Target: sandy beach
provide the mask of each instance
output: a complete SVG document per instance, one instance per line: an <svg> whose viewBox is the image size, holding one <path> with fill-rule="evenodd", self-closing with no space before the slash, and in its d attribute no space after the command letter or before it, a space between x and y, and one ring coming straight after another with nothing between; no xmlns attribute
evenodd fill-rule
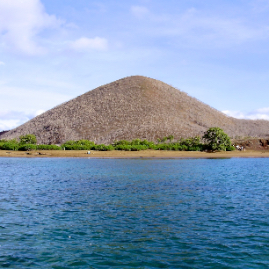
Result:
<svg viewBox="0 0 269 269"><path fill-rule="evenodd" d="M250 158L248 157L255 158L269 157L269 151L259 151L247 150L243 151L221 152L210 153L204 152L175 151L161 151L155 150L133 151L90 151L90 154L87 154L88 151L82 150L66 151L62 150L57 150L27 151L29 152L21 151L14 151L0 150L0 157L51 157L64 157L96 158L161 158L170 159L177 158Z"/></svg>

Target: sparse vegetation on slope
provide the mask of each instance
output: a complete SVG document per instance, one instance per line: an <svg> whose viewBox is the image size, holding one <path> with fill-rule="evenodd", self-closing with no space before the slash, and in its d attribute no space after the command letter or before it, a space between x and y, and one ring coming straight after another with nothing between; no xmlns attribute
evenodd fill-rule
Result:
<svg viewBox="0 0 269 269"><path fill-rule="evenodd" d="M145 140L157 142L158 138L166 138L163 142L184 139L189 137L202 136L207 129L214 126L217 126L224 130L230 137L234 138L238 136L267 137L269 133L269 121L238 120L227 116L220 112L176 89L160 81L140 76L134 76L125 78L97 88L52 109L40 115L26 123L6 133L0 134L0 139L18 139L21 135L32 134L36 134L38 144L61 144L71 140L77 141L82 139L94 141L95 144L111 144L115 141L125 139L129 141L137 138ZM168 136L174 133L174 137Z"/></svg>

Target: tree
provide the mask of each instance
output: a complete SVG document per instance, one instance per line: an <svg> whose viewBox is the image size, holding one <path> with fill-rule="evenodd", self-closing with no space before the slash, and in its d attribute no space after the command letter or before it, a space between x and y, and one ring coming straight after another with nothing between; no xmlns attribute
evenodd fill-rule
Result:
<svg viewBox="0 0 269 269"><path fill-rule="evenodd" d="M225 150L231 147L231 142L229 136L220 128L216 127L212 127L205 132L203 138L204 139L207 141L207 145L209 149L214 151L217 150L222 150L227 151Z"/></svg>
<svg viewBox="0 0 269 269"><path fill-rule="evenodd" d="M36 138L37 137L33 134L26 134L28 135L24 135L20 136L20 143L23 144L35 144L37 143Z"/></svg>

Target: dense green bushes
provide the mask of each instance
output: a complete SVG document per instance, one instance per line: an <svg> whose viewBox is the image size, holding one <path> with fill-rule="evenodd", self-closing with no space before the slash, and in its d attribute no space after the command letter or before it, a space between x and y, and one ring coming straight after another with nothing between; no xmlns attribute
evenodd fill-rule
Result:
<svg viewBox="0 0 269 269"><path fill-rule="evenodd" d="M132 151L137 151L149 149L150 148L146 145L118 145L113 148L116 150Z"/></svg>
<svg viewBox="0 0 269 269"><path fill-rule="evenodd" d="M21 151L25 151L36 150L37 146L33 144L23 144L19 146L18 150Z"/></svg>
<svg viewBox="0 0 269 269"><path fill-rule="evenodd" d="M0 149L3 150L13 150L17 151L17 150L21 151L38 150L61 150L61 147L60 147L56 145L44 145L26 144L22 144L17 142L17 141L10 140L8 141L0 141Z"/></svg>
<svg viewBox="0 0 269 269"><path fill-rule="evenodd" d="M85 140L80 140L76 141L72 140L66 142L60 146L54 145L36 145L36 139L34 135L25 135L20 137L20 142L14 139L12 140L0 140L0 149L5 150L19 150L23 151L36 150L58 150L62 149L67 150L86 150L109 151L113 150L132 151L137 151L150 149L157 150L187 151L219 150L225 150L230 151L236 149L231 144L228 136L219 128L210 128L202 138L209 143L202 143L201 138L197 136L192 138L182 139L174 143L174 136L171 135L167 137L157 139L158 143L156 143L147 140L135 139L131 141L125 140L116 141L111 145L106 145L102 144L96 145L93 141Z"/></svg>
<svg viewBox="0 0 269 269"><path fill-rule="evenodd" d="M33 135L26 135L24 136L20 136L20 141L19 143L16 139L8 140L0 140L0 149L3 150L13 150L17 151L17 150L21 151L40 150L59 150L62 148L56 145L36 145L36 137Z"/></svg>
<svg viewBox="0 0 269 269"><path fill-rule="evenodd" d="M26 134L28 135L23 135L19 137L20 139L20 144L35 144L37 143L36 136L32 134Z"/></svg>
<svg viewBox="0 0 269 269"><path fill-rule="evenodd" d="M18 150L22 151L35 150L58 150L62 149L69 150L86 150L109 151L113 150L132 151L138 151L150 149L157 150L162 150L185 151L200 151L204 149L204 145L197 141L197 139L191 138L190 139L182 140L178 142L170 143L155 143L150 141L137 139L130 141L125 140L117 141L111 145L106 145L102 144L96 145L94 142L86 140L72 141L68 141L61 145L61 147L56 145L46 145L24 144L19 143L15 140L5 141L0 141L0 149L7 150Z"/></svg>
<svg viewBox="0 0 269 269"><path fill-rule="evenodd" d="M204 145L200 142L200 137L196 137L187 139L181 139L180 141L176 142L166 142L165 144L165 141L170 141L174 139L173 135L162 139L158 139L158 143L156 145L155 143L150 141L137 139L130 141L124 140L116 141L113 145L115 149L116 150L135 151L148 149L161 150L165 150L186 151L200 151L204 149Z"/></svg>
<svg viewBox="0 0 269 269"><path fill-rule="evenodd" d="M233 151L237 149L233 146L228 146L226 149L226 151Z"/></svg>
<svg viewBox="0 0 269 269"><path fill-rule="evenodd" d="M40 144L42 145L37 145L36 148L38 150L60 150L63 149L59 146L55 145L50 145Z"/></svg>
<svg viewBox="0 0 269 269"><path fill-rule="evenodd" d="M86 140L80 140L76 141L70 140L61 145L62 148L66 150L92 150L95 145L96 144L92 141Z"/></svg>
<svg viewBox="0 0 269 269"><path fill-rule="evenodd" d="M207 140L207 144L206 144L208 149L213 151L217 151L221 150L225 151L227 150L231 150L232 148L231 142L229 136L220 128L216 127L212 127L205 132L203 138L206 142Z"/></svg>
<svg viewBox="0 0 269 269"><path fill-rule="evenodd" d="M18 150L19 146L19 144L16 140L12 139L14 140L0 140L0 149L5 150Z"/></svg>
<svg viewBox="0 0 269 269"><path fill-rule="evenodd" d="M101 144L97 145L94 145L92 148L92 150L105 151L109 151L114 150L114 147L112 145L108 145Z"/></svg>

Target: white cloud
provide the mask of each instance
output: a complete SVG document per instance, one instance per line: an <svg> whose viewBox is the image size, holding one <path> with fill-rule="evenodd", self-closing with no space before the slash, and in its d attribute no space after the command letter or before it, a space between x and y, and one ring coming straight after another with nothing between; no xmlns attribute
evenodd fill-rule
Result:
<svg viewBox="0 0 269 269"><path fill-rule="evenodd" d="M265 108L257 109L257 112L260 113L264 113L269 114L269 107Z"/></svg>
<svg viewBox="0 0 269 269"><path fill-rule="evenodd" d="M245 114L239 111L235 111L226 110L222 111L222 112L228 116L240 119L244 119L245 118Z"/></svg>
<svg viewBox="0 0 269 269"><path fill-rule="evenodd" d="M5 63L1 61L0 60L0 65L5 65Z"/></svg>
<svg viewBox="0 0 269 269"><path fill-rule="evenodd" d="M0 131L7 131L12 129L20 125L20 121L18 120L1 120L0 118Z"/></svg>
<svg viewBox="0 0 269 269"><path fill-rule="evenodd" d="M0 40L5 49L11 49L25 54L32 55L40 54L46 52L45 48L38 44L38 36L44 29L58 27L62 22L52 15L47 14L40 0L0 0Z"/></svg>
<svg viewBox="0 0 269 269"><path fill-rule="evenodd" d="M91 39L86 37L82 37L71 43L70 47L75 50L81 52L91 50L106 50L108 47L108 43L107 39L103 38L97 37Z"/></svg>
<svg viewBox="0 0 269 269"><path fill-rule="evenodd" d="M35 116L37 116L42 114L46 111L41 109L35 112Z"/></svg>
<svg viewBox="0 0 269 269"><path fill-rule="evenodd" d="M240 119L249 119L254 120L258 119L269 120L269 108L260 108L262 109L253 110L255 111L245 113L238 111L231 111L227 110L223 111L222 112L229 116Z"/></svg>
<svg viewBox="0 0 269 269"><path fill-rule="evenodd" d="M28 121L38 115L41 114L40 112L43 111L42 114L45 111L43 110L37 110L39 111L34 111L27 113L28 112L18 111L0 111L0 131L13 129L13 128L17 127L22 124Z"/></svg>
<svg viewBox="0 0 269 269"><path fill-rule="evenodd" d="M144 16L149 13L149 11L146 7L142 6L132 6L131 9L132 14L135 16L140 18Z"/></svg>

